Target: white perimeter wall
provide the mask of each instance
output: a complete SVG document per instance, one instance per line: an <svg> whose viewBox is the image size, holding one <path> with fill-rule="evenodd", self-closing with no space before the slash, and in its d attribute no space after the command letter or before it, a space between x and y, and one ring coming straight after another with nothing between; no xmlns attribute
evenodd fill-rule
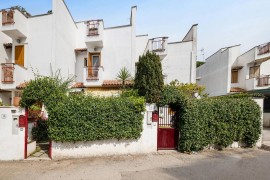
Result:
<svg viewBox="0 0 270 180"><path fill-rule="evenodd" d="M261 114L261 133L263 130L263 117L264 113L263 115L264 98L253 98L254 101L260 106ZM256 147L259 147L259 149L262 145L262 132L260 136L260 137L256 144Z"/></svg>
<svg viewBox="0 0 270 180"><path fill-rule="evenodd" d="M192 41L188 41L190 42L172 43L168 43L168 53L167 55L162 61L163 74L168 76L164 80L167 84L176 79L182 83L188 83L192 82L191 78L192 48Z"/></svg>
<svg viewBox="0 0 270 180"><path fill-rule="evenodd" d="M11 113L11 110L15 110L17 111L16 115L24 114L24 112L19 110L18 108L12 107L0 107L0 160L19 160L24 159L24 146L25 128L19 128L18 125L18 117L17 115L17 120L14 120L14 114Z"/></svg>
<svg viewBox="0 0 270 180"><path fill-rule="evenodd" d="M149 153L157 151L157 123L153 122L149 125L147 125L147 118L152 118L145 113L143 123L143 131L140 138L137 140L107 140L87 142L65 143L52 142L52 158L79 157L85 157L98 156L111 155L132 154Z"/></svg>

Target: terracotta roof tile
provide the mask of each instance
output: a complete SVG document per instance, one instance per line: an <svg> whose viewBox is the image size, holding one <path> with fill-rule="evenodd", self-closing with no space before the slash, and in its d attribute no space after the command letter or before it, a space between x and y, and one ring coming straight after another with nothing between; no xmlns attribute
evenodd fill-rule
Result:
<svg viewBox="0 0 270 180"><path fill-rule="evenodd" d="M230 90L230 92L246 92L246 90L238 87L232 87Z"/></svg>
<svg viewBox="0 0 270 180"><path fill-rule="evenodd" d="M75 49L75 52L80 52L87 51L87 48L79 48Z"/></svg>
<svg viewBox="0 0 270 180"><path fill-rule="evenodd" d="M122 81L120 80L104 80L102 86L113 86L120 87L122 85ZM133 84L132 81L127 81L124 83L128 86L132 85Z"/></svg>
<svg viewBox="0 0 270 180"><path fill-rule="evenodd" d="M22 83L16 86L16 89L23 89L27 86L29 82L25 82L23 83Z"/></svg>
<svg viewBox="0 0 270 180"><path fill-rule="evenodd" d="M85 86L84 86L83 82L77 82L70 88L85 88Z"/></svg>

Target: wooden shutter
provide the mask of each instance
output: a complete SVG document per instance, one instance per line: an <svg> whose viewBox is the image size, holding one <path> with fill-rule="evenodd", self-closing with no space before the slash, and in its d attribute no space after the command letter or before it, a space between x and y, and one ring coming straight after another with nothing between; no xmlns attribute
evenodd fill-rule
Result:
<svg viewBox="0 0 270 180"><path fill-rule="evenodd" d="M238 83L238 71L237 70L233 70L231 74L231 83Z"/></svg>
<svg viewBox="0 0 270 180"><path fill-rule="evenodd" d="M15 46L15 63L21 66L24 66L24 46L22 45L18 46Z"/></svg>

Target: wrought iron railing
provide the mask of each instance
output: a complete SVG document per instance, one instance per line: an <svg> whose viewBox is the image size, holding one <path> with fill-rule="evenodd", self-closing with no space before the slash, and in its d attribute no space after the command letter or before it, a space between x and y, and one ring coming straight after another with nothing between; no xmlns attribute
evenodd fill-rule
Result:
<svg viewBox="0 0 270 180"><path fill-rule="evenodd" d="M16 23L14 21L14 15L15 11L12 9L8 9L10 10L2 10L2 25L12 24Z"/></svg>
<svg viewBox="0 0 270 180"><path fill-rule="evenodd" d="M87 69L87 80L98 80L99 78L99 72L100 66L88 66L86 67Z"/></svg>
<svg viewBox="0 0 270 180"><path fill-rule="evenodd" d="M14 63L3 63L1 64L2 68L2 83L13 83L14 81L14 68L15 70L14 65Z"/></svg>
<svg viewBox="0 0 270 180"><path fill-rule="evenodd" d="M270 85L270 75L264 75L266 76L261 76L257 78L257 86L261 87L268 86Z"/></svg>
<svg viewBox="0 0 270 180"><path fill-rule="evenodd" d="M98 36L99 34L99 28L100 20L89 20L91 21L87 21L87 36Z"/></svg>
<svg viewBox="0 0 270 180"><path fill-rule="evenodd" d="M270 52L270 43L269 43L262 45L258 47L258 55L260 55L265 54Z"/></svg>

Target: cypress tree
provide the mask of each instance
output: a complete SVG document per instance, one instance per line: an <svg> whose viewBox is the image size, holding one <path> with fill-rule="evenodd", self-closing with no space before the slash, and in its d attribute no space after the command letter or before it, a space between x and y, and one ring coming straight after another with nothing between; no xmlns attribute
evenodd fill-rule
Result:
<svg viewBox="0 0 270 180"><path fill-rule="evenodd" d="M162 89L163 89L164 83L162 71L162 67L160 57L154 53L150 53L149 51L144 55L139 57L139 61L137 64L137 70L135 76L134 88L137 89L140 96L145 96L147 102L149 103L153 103L158 102L159 98L160 98Z"/></svg>

